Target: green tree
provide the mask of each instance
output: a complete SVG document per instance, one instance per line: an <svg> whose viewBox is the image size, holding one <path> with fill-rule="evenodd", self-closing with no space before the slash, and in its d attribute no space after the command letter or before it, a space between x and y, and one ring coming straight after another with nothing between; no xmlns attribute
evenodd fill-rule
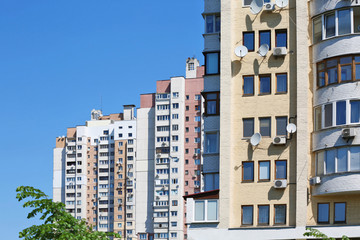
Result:
<svg viewBox="0 0 360 240"><path fill-rule="evenodd" d="M302 235L309 237L313 237L324 240L336 240L335 238L329 237L323 233L316 229L311 228L307 228L305 229L309 231L307 232L306 232ZM345 236L342 236L342 240L350 240L347 236L343 235Z"/></svg>
<svg viewBox="0 0 360 240"><path fill-rule="evenodd" d="M120 238L120 235L116 233L109 233L93 231L92 227L87 225L84 219L82 220L78 220L66 212L64 203L58 202L54 202L44 193L40 190L29 186L21 186L16 189L17 194L16 198L20 201L26 200L22 207L31 207L32 210L27 217L29 219L39 215L41 221L45 221L40 225L34 225L19 232L19 237L28 240L103 240L107 240L111 237Z"/></svg>

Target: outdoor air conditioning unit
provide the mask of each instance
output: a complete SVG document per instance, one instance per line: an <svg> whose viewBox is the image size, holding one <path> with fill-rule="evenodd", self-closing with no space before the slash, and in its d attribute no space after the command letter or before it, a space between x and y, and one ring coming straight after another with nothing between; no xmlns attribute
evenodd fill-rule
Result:
<svg viewBox="0 0 360 240"><path fill-rule="evenodd" d="M275 180L274 183L274 188L286 188L287 186L287 180Z"/></svg>
<svg viewBox="0 0 360 240"><path fill-rule="evenodd" d="M275 47L273 51L273 55L276 56L285 56L287 54L287 50L286 47Z"/></svg>
<svg viewBox="0 0 360 240"><path fill-rule="evenodd" d="M274 136L273 143L275 145L282 145L286 144L286 137L282 136L276 136L275 138Z"/></svg>
<svg viewBox="0 0 360 240"><path fill-rule="evenodd" d="M321 178L318 176L312 178L308 181L310 181L310 185L315 186L313 185L317 185L321 183Z"/></svg>
<svg viewBox="0 0 360 240"><path fill-rule="evenodd" d="M343 129L342 130L342 135L341 133L342 138L352 138L356 136L355 129L353 128L345 128Z"/></svg>
<svg viewBox="0 0 360 240"><path fill-rule="evenodd" d="M264 6L264 10L267 11L273 11L275 8L275 4L273 3L265 3Z"/></svg>

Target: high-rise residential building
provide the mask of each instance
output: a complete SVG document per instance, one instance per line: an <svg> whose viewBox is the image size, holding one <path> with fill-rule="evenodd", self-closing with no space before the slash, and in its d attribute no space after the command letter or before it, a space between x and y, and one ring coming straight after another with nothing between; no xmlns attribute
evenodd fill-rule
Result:
<svg viewBox="0 0 360 240"><path fill-rule="evenodd" d="M135 209L134 180L136 152L136 132L135 105L124 105L124 113L103 116L101 110L92 110L91 115L91 120L87 121L85 125L68 128L66 136L56 138L56 145L54 152L53 201L60 201L66 204L66 210L78 219L86 219L88 224L93 226L95 230L109 232L117 232L125 239L129 240L136 239L135 230Z"/></svg>
<svg viewBox="0 0 360 240"><path fill-rule="evenodd" d="M205 9L203 14L205 21L204 46L205 64L204 87L204 141L203 168L205 187L203 192L186 196L187 208L188 239L302 239L306 227L316 228L330 236L339 238L343 235L353 238L360 238L359 196L360 162L360 90L357 85L360 78L360 1L318 0L306 1L260 0L205 0ZM216 146L215 139L219 139L219 154L217 159L207 156L207 149ZM211 136L207 138L208 129L220 130L219 137ZM207 174L215 173L219 172L219 180L208 181ZM215 100L207 97L213 92L219 92ZM209 116L208 108L211 113L220 113L220 116Z"/></svg>
<svg viewBox="0 0 360 240"><path fill-rule="evenodd" d="M137 129L138 136L137 153L138 153L136 175L137 182L136 191L136 229L139 239L182 239L186 236L185 217L185 208L183 195L192 194L201 190L201 150L202 128L201 115L202 103L201 92L203 88L203 67L199 66L198 60L190 57L186 62L186 77L173 77L169 80L157 81L155 94L141 94L141 105L138 110Z"/></svg>

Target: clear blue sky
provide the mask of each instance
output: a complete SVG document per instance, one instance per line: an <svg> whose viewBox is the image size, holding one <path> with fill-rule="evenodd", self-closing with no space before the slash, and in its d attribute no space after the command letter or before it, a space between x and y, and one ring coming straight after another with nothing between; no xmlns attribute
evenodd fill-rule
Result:
<svg viewBox="0 0 360 240"><path fill-rule="evenodd" d="M122 104L139 104L139 94L155 92L155 81L185 74L185 58L195 56L203 63L202 51L203 47L203 20L201 14L203 10L203 0L183 0L179 1L165 0L36 0L0 0L0 91L1 111L3 115L0 119L1 132L0 145L1 160L0 185L1 192L0 203L0 239L12 240L17 238L20 230L34 223L26 219L27 213L15 199L15 188L21 185L30 185L41 189L52 197L52 153L57 135L66 135L66 128L83 124L90 116L90 111L94 108L100 108L101 95L104 114L122 111Z"/></svg>

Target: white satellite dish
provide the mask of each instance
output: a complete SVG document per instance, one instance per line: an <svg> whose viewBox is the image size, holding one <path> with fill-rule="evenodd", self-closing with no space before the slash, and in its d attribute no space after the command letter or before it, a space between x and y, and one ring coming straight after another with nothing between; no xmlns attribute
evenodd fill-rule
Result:
<svg viewBox="0 0 360 240"><path fill-rule="evenodd" d="M262 44L259 48L258 52L260 56L265 57L269 50L269 45L267 44Z"/></svg>
<svg viewBox="0 0 360 240"><path fill-rule="evenodd" d="M248 51L247 47L243 45L239 46L235 49L235 55L242 58L243 57L247 55Z"/></svg>
<svg viewBox="0 0 360 240"><path fill-rule="evenodd" d="M276 0L275 2L276 6L280 7L278 8L283 8L287 6L288 4L288 0Z"/></svg>
<svg viewBox="0 0 360 240"><path fill-rule="evenodd" d="M287 125L286 129L288 133L292 133L291 134L296 132L297 128L295 124L291 123Z"/></svg>
<svg viewBox="0 0 360 240"><path fill-rule="evenodd" d="M256 133L251 137L250 142L252 146L256 146L260 143L261 139L261 135L260 133Z"/></svg>
<svg viewBox="0 0 360 240"><path fill-rule="evenodd" d="M252 1L250 5L250 10L253 14L257 15L262 9L264 5L264 0L252 0Z"/></svg>

